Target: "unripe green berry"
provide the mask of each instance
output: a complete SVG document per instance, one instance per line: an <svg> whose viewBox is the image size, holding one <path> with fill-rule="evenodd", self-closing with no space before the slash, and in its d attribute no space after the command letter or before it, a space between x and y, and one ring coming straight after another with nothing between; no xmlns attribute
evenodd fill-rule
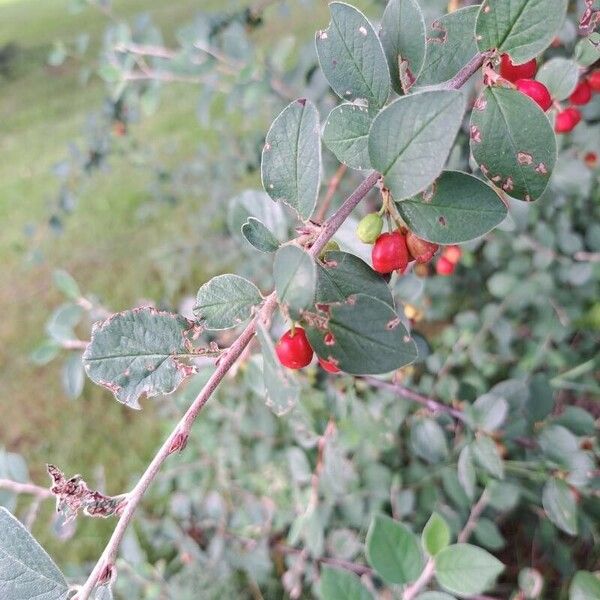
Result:
<svg viewBox="0 0 600 600"><path fill-rule="evenodd" d="M374 244L381 233L383 225L383 218L377 213L370 213L361 219L357 227L356 233L358 237L363 243Z"/></svg>
<svg viewBox="0 0 600 600"><path fill-rule="evenodd" d="M324 259L325 256L327 252L336 251L340 251L340 247L338 243L333 240L331 240L326 243L324 247L319 254L319 259Z"/></svg>

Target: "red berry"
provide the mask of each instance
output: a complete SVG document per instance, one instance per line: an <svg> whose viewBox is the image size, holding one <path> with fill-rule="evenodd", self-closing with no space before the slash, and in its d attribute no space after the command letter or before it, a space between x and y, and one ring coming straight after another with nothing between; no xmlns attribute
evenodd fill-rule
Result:
<svg viewBox="0 0 600 600"><path fill-rule="evenodd" d="M521 65L515 65L508 54L501 54L500 75L505 79L512 82L516 82L518 79L529 78L533 78L537 70L537 62L535 58Z"/></svg>
<svg viewBox="0 0 600 600"><path fill-rule="evenodd" d="M592 89L589 84L587 80L581 80L578 84L570 96L570 100L572 104L577 105L584 105L588 103L591 99L592 93Z"/></svg>
<svg viewBox="0 0 600 600"><path fill-rule="evenodd" d="M330 373L339 373L340 371L336 364L333 360L326 360L320 357L318 357L318 361L321 367L326 371Z"/></svg>
<svg viewBox="0 0 600 600"><path fill-rule="evenodd" d="M436 264L436 271L438 275L447 276L452 275L455 269L455 265L443 256L439 258Z"/></svg>
<svg viewBox="0 0 600 600"><path fill-rule="evenodd" d="M587 81L591 89L595 92L600 92L600 68L590 73L587 78Z"/></svg>
<svg viewBox="0 0 600 600"><path fill-rule="evenodd" d="M530 79L518 79L515 83L518 90L531 98L541 107L543 111L547 111L552 105L552 99L550 94L545 85L538 81Z"/></svg>
<svg viewBox="0 0 600 600"><path fill-rule="evenodd" d="M574 129L581 119L581 113L577 108L569 107L557 113L555 123L555 131L558 133L568 133Z"/></svg>
<svg viewBox="0 0 600 600"><path fill-rule="evenodd" d="M598 162L598 157L596 153L594 152L587 152L584 157L584 161L587 166L591 168L595 168L597 166Z"/></svg>
<svg viewBox="0 0 600 600"><path fill-rule="evenodd" d="M374 270L381 274L385 274L390 273L395 270L403 271L406 267L409 259L405 236L395 230L394 232L381 234L377 239L372 250L372 260Z"/></svg>
<svg viewBox="0 0 600 600"><path fill-rule="evenodd" d="M279 340L275 347L277 355L281 364L291 369L299 369L305 367L311 362L313 355L313 350L306 336L304 329L300 327L295 327L293 331L289 330Z"/></svg>
<svg viewBox="0 0 600 600"><path fill-rule="evenodd" d="M443 248L442 255L447 261L454 265L458 264L462 255L462 251L459 245L450 245Z"/></svg>
<svg viewBox="0 0 600 600"><path fill-rule="evenodd" d="M418 263L426 263L432 258L439 247L438 244L429 242L418 237L410 230L406 235L406 243L410 256Z"/></svg>

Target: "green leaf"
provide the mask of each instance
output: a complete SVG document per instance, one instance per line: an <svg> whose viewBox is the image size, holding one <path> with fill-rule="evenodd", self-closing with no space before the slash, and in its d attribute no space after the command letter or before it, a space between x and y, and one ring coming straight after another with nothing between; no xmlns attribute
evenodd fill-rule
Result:
<svg viewBox="0 0 600 600"><path fill-rule="evenodd" d="M368 562L387 583L394 584L403 584L416 580L422 571L424 566L423 558L417 537L404 525L384 515L377 515L372 521L367 534L366 543L366 552Z"/></svg>
<svg viewBox="0 0 600 600"><path fill-rule="evenodd" d="M448 447L446 437L440 425L434 419L426 418L421 418L414 421L411 428L410 435L410 441L411 447L415 454L429 463L434 464L441 462L448 457Z"/></svg>
<svg viewBox="0 0 600 600"><path fill-rule="evenodd" d="M282 206L273 202L265 192L256 190L246 190L230 200L228 214L228 227L232 236L237 236L244 224L252 217L259 221L278 239L285 239L288 234L288 228L286 216Z"/></svg>
<svg viewBox="0 0 600 600"><path fill-rule="evenodd" d="M434 85L448 80L455 76L458 72L477 52L477 44L475 38L475 23L478 12L478 6L470 6L453 12L435 20L428 29L426 59L417 82L417 86Z"/></svg>
<svg viewBox="0 0 600 600"><path fill-rule="evenodd" d="M251 245L262 252L269 253L274 252L280 247L280 242L266 226L259 220L253 217L249 217L247 221L242 225L241 230L243 236Z"/></svg>
<svg viewBox="0 0 600 600"><path fill-rule="evenodd" d="M497 526L492 520L485 518L480 518L478 521L474 530L474 537L478 544L489 550L496 551L502 549L506 545L506 541Z"/></svg>
<svg viewBox="0 0 600 600"><path fill-rule="evenodd" d="M558 32L563 23L568 0L483 0L476 23L476 32L478 47L481 52L496 48L500 52L509 54L515 63L521 64L535 57L548 47Z"/></svg>
<svg viewBox="0 0 600 600"><path fill-rule="evenodd" d="M424 528L422 534L422 543L425 550L431 557L437 554L450 543L451 535L449 527L443 517L434 511Z"/></svg>
<svg viewBox="0 0 600 600"><path fill-rule="evenodd" d="M264 380L266 391L266 404L277 416L281 416L294 408L298 401L300 392L300 385L291 370L282 368L277 357L273 343L263 324L259 323L257 327L257 336L259 340L263 357L263 368Z"/></svg>
<svg viewBox="0 0 600 600"><path fill-rule="evenodd" d="M72 276L66 270L56 269L53 274L53 278L54 284L58 290L62 292L69 300L76 300L82 296L78 285Z"/></svg>
<svg viewBox="0 0 600 600"><path fill-rule="evenodd" d="M61 348L54 340L45 340L33 350L30 355L30 359L35 365L42 366L52 361L58 354Z"/></svg>
<svg viewBox="0 0 600 600"><path fill-rule="evenodd" d="M380 41L371 24L359 10L347 4L339 2L333 2L329 5L331 16L329 27L316 33L316 49L322 71L335 93L343 99L349 101L365 101L369 107L381 108L388 99L390 88L390 77L383 49Z"/></svg>
<svg viewBox="0 0 600 600"><path fill-rule="evenodd" d="M443 549L435 558L435 570L437 580L442 587L451 593L468 596L482 593L492 587L497 577L504 569L504 565L497 559L486 551L470 544L455 544Z"/></svg>
<svg viewBox="0 0 600 600"><path fill-rule="evenodd" d="M60 343L74 339L75 335L74 329L80 322L84 312L81 306L71 303L65 303L58 307L51 316L46 325L46 331L53 340Z"/></svg>
<svg viewBox="0 0 600 600"><path fill-rule="evenodd" d="M369 153L372 166L384 175L386 185L396 200L410 197L427 188L440 174L457 135L465 109L466 99L462 92L451 90L441 90L416 93L398 99L381 111L374 120L369 135Z"/></svg>
<svg viewBox="0 0 600 600"><path fill-rule="evenodd" d="M443 592L429 591L419 595L415 600L455 600L455 598Z"/></svg>
<svg viewBox="0 0 600 600"><path fill-rule="evenodd" d="M412 83L417 79L422 68L426 51L426 26L420 6L416 0L390 0L387 5L382 18L379 35L388 64L393 88L397 93L402 94L411 87Z"/></svg>
<svg viewBox="0 0 600 600"><path fill-rule="evenodd" d="M461 451L459 455L457 467L457 477L465 493L470 500L473 500L475 493L476 479L476 475L472 457L472 453L470 448L467 444Z"/></svg>
<svg viewBox="0 0 600 600"><path fill-rule="evenodd" d="M104 585L97 588L95 593L94 600L113 600L114 596L111 589L110 585Z"/></svg>
<svg viewBox="0 0 600 600"><path fill-rule="evenodd" d="M0 506L0 597L7 600L31 599L42 600L65 600L69 595L69 587L61 572L49 556L21 523L4 508Z"/></svg>
<svg viewBox="0 0 600 600"><path fill-rule="evenodd" d="M485 431L492 432L499 428L505 421L509 409L508 402L503 398L494 394L482 394L470 407L469 413L475 426Z"/></svg>
<svg viewBox="0 0 600 600"><path fill-rule="evenodd" d="M480 237L502 222L507 214L507 209L493 188L471 175L456 171L445 171L429 188L417 196L397 203L398 210L410 229L423 239L440 244L451 244L464 242Z"/></svg>
<svg viewBox="0 0 600 600"><path fill-rule="evenodd" d="M521 200L532 201L538 198L545 190L556 161L556 139L551 125L546 116L535 102L517 90L498 87L492 87L485 90L475 103L471 118L471 150L474 158L486 177L510 196Z"/></svg>
<svg viewBox="0 0 600 600"><path fill-rule="evenodd" d="M408 364L415 360L417 356L416 346L393 309L387 304L376 298L362 294L357 294L344 303L328 304L328 313L312 316L313 323L307 328L308 338L317 355L328 360L334 358L341 370L351 374L378 374L390 372ZM305 315L307 320L311 320L309 315Z"/></svg>
<svg viewBox="0 0 600 600"><path fill-rule="evenodd" d="M486 436L481 436L471 443L471 448L475 462L493 476L503 480L504 477L504 467L503 462L496 445L492 439Z"/></svg>
<svg viewBox="0 0 600 600"><path fill-rule="evenodd" d="M334 154L339 161L352 168L362 170L371 168L368 152L368 136L374 114L367 108L352 103L344 103L332 109L326 121L323 132L323 142Z"/></svg>
<svg viewBox="0 0 600 600"><path fill-rule="evenodd" d="M273 122L267 134L262 154L261 175L264 189L274 201L280 201L292 207L304 221L310 217L316 204L320 184L321 152L318 109L307 99L298 99L289 104Z"/></svg>
<svg viewBox="0 0 600 600"><path fill-rule="evenodd" d="M63 365L62 374L62 382L63 388L67 396L72 399L78 398L81 394L84 386L85 378L85 373L82 362L82 358L80 353L70 353Z"/></svg>
<svg viewBox="0 0 600 600"><path fill-rule="evenodd" d="M575 61L561 57L556 57L547 61L541 66L536 75L536 79L545 85L556 100L561 101L569 97L577 85L579 78L579 66Z"/></svg>
<svg viewBox="0 0 600 600"><path fill-rule="evenodd" d="M201 349L192 347L191 338L196 325L180 315L163 312L151 307L142 307L113 315L104 321L94 325L90 342L83 355L83 362L87 375L96 383L110 390L118 401L136 409L140 408L138 400L142 395L149 397L173 392L194 370L193 365L185 364L181 359L190 359L203 353Z"/></svg>
<svg viewBox="0 0 600 600"><path fill-rule="evenodd" d="M569 600L598 600L600 597L600 578L590 572L584 571L578 571L575 575L571 583L569 590Z"/></svg>
<svg viewBox="0 0 600 600"><path fill-rule="evenodd" d="M315 299L316 279L316 265L314 259L299 247L292 245L280 247L276 254L273 269L274 282L279 302L285 304L293 311L300 311L313 305Z"/></svg>
<svg viewBox="0 0 600 600"><path fill-rule="evenodd" d="M259 290L253 283L242 277L231 274L225 274L214 277L198 289L194 313L197 318L208 330L221 330L235 327L249 318L253 308L261 303L262 297Z"/></svg>
<svg viewBox="0 0 600 600"><path fill-rule="evenodd" d="M322 600L372 600L372 595L361 583L358 577L352 573L345 570L324 566L321 571L321 576L319 586L319 598Z"/></svg>
<svg viewBox="0 0 600 600"><path fill-rule="evenodd" d="M561 530L571 535L577 535L578 530L577 521L577 506L573 494L568 486L562 479L552 478L545 483L542 494L542 503L545 511L550 520Z"/></svg>
<svg viewBox="0 0 600 600"><path fill-rule="evenodd" d="M586 67L591 65L600 59L600 32L595 32L584 38L579 40L575 47L574 56L579 65Z"/></svg>
<svg viewBox="0 0 600 600"><path fill-rule="evenodd" d="M316 303L324 303L343 302L353 295L360 294L366 294L378 299L393 307L394 303L391 291L385 280L361 259L352 254L339 251L331 251L326 254L325 263L317 262Z"/></svg>

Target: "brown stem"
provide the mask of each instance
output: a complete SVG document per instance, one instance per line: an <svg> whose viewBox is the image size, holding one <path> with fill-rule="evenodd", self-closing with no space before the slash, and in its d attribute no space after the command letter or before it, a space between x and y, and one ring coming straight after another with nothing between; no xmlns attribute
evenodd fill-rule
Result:
<svg viewBox="0 0 600 600"><path fill-rule="evenodd" d="M484 490L476 504L472 507L467 521L457 538L458 543L463 543L467 542L474 530L480 518L488 503L488 496L485 490Z"/></svg>
<svg viewBox="0 0 600 600"><path fill-rule="evenodd" d="M322 203L319 208L314 218L314 222L320 223L324 220L330 206L332 200L341 182L341 181L347 170L347 166L343 164L340 165L331 179L328 185L326 193Z"/></svg>
<svg viewBox="0 0 600 600"><path fill-rule="evenodd" d="M49 489L30 483L22 483L7 479L0 479L0 488L17 494L28 494L44 499L53 497L52 493Z"/></svg>

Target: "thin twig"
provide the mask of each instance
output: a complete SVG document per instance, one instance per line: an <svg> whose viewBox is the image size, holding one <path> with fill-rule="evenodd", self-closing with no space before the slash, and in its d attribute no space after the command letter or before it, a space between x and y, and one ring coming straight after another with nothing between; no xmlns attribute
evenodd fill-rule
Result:
<svg viewBox="0 0 600 600"><path fill-rule="evenodd" d="M0 479L0 488L17 494L26 494L35 496L43 499L53 497L52 492L47 488L42 487L32 483L22 483L7 479Z"/></svg>
<svg viewBox="0 0 600 600"><path fill-rule="evenodd" d="M457 538L458 543L464 543L468 541L489 501L488 495L485 489L473 507L472 507L467 521Z"/></svg>
<svg viewBox="0 0 600 600"><path fill-rule="evenodd" d="M347 170L347 166L343 164L338 167L338 168L329 182L325 196L314 218L314 222L320 223L324 220L329 209L332 200L341 182L341 181Z"/></svg>

